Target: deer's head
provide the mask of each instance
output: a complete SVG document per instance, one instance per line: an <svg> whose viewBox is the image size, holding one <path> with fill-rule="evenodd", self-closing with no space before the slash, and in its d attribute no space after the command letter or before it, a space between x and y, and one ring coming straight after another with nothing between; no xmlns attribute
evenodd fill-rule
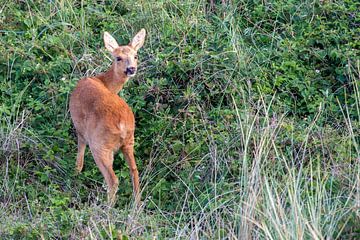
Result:
<svg viewBox="0 0 360 240"><path fill-rule="evenodd" d="M128 45L119 46L116 40L107 32L104 33L104 41L106 49L111 52L114 59L114 69L119 76L126 77L131 77L135 76L137 69L137 51L143 46L146 34L145 29L141 29L130 42Z"/></svg>

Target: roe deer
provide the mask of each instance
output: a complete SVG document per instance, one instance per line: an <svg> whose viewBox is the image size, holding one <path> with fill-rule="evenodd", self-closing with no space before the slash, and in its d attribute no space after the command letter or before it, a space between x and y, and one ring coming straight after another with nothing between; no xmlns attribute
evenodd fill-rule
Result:
<svg viewBox="0 0 360 240"><path fill-rule="evenodd" d="M116 40L107 32L104 33L104 42L106 49L110 51L114 60L112 65L109 70L93 77L86 77L80 80L71 95L69 104L71 117L77 132L78 146L76 165L77 172L81 172L83 167L84 155L86 144L88 144L94 159L97 165L104 177L108 187L107 191L109 204L114 205L119 182L113 170L113 157L115 152L120 148L129 166L132 180L134 196L136 203L139 199L139 179L138 172L134 156L134 138L135 122L133 113L131 109L124 100L117 95L129 78L136 74L137 66L137 50L143 46L146 33L144 29L141 29L130 42L129 45L119 46Z"/></svg>

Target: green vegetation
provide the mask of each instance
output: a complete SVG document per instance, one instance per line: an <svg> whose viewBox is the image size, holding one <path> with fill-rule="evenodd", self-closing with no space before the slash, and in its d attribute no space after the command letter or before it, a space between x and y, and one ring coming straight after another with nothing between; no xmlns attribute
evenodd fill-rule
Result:
<svg viewBox="0 0 360 240"><path fill-rule="evenodd" d="M348 0L209 1L147 1L3 0L0 8L0 239L7 239L209 239L360 239L360 80L360 30L359 2ZM129 171L120 153L113 164L120 182L117 204L114 208L107 207L103 178L87 150L83 174L75 175L76 140L68 109L69 95L79 78L106 70L112 62L102 43L102 33L107 30L123 45L141 28L145 28L148 33L145 45L140 51L140 68L136 77L128 82L120 94L133 109L136 116L136 156L141 176L142 204L139 209L134 209Z"/></svg>

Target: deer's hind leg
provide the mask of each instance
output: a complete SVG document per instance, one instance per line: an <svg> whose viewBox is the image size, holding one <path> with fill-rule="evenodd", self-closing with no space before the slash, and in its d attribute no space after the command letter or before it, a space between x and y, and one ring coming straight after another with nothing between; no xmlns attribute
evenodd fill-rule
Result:
<svg viewBox="0 0 360 240"><path fill-rule="evenodd" d="M139 182L139 177L136 163L134 155L134 151L133 144L132 144L121 147L121 150L128 164L130 170L130 174L132 179L133 189L133 193L135 198L135 202L138 203L140 199Z"/></svg>
<svg viewBox="0 0 360 240"><path fill-rule="evenodd" d="M86 147L86 143L83 137L79 134L77 134L78 142L78 148L76 162L76 170L79 174L82 171L84 162L84 156Z"/></svg>
<svg viewBox="0 0 360 240"><path fill-rule="evenodd" d="M113 170L113 150L109 149L97 149L91 146L90 147L91 151L95 161L100 171L104 177L108 188L107 190L108 198L108 202L111 206L115 203L116 197L116 193L118 189L119 182Z"/></svg>

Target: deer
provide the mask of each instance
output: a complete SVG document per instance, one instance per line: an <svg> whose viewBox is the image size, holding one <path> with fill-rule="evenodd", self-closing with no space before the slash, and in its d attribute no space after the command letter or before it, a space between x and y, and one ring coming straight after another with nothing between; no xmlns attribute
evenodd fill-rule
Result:
<svg viewBox="0 0 360 240"><path fill-rule="evenodd" d="M135 202L138 202L140 198L139 187L139 175L134 155L134 142L135 120L132 110L128 105L118 94L128 80L136 75L138 57L137 52L143 46L146 34L145 29L141 29L133 38L128 45L119 46L116 40L108 32L104 32L103 38L105 47L111 54L113 59L112 65L107 71L94 76L86 77L79 80L76 87L71 94L69 103L70 115L76 131L77 139L76 173L80 173L83 169L85 149L88 145L97 166L104 177L107 187L107 199L110 206L114 205L116 198L116 193L118 189L119 181L113 169L114 154L120 149L128 165L132 182Z"/></svg>

